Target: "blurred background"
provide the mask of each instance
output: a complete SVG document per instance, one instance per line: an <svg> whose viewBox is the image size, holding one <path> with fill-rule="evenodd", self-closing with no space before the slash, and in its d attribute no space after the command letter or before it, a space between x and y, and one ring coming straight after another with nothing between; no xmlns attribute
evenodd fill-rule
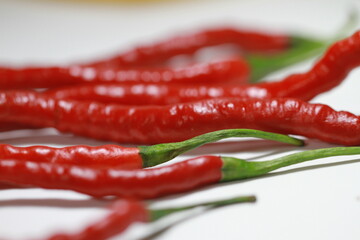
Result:
<svg viewBox="0 0 360 240"><path fill-rule="evenodd" d="M291 32L322 37L329 36L343 24L350 10L359 7L358 1L342 0L291 1L281 0L225 0L221 1L207 0L178 1L174 0L110 1L96 1L14 0L0 0L0 62L15 64L38 63L46 64L57 63L65 63L91 59L121 51L140 44L149 43L168 37L209 27L229 25L247 29L255 29L276 32Z"/></svg>
<svg viewBox="0 0 360 240"><path fill-rule="evenodd" d="M333 35L345 22L351 10L360 13L360 0L350 0L201 0L85 1L25 0L0 0L0 64L14 66L68 64L96 59L112 55L138 45L150 43L170 37L210 27L223 26L232 26L240 28L283 33L291 33L325 39ZM181 198L191 203L192 199L206 199L210 196L236 194L257 194L260 202L253 206L239 206L211 213L175 227L154 239L276 239L359 239L360 194L357 181L349 198L333 197L340 194L339 190L347 187L360 179L348 177L349 180L323 190L313 183L322 179L303 173L294 177L284 176L278 180L253 181L246 185L222 186L220 190L208 189ZM23 191L0 192L0 239L30 239L44 236L58 229L77 229L94 216L101 214L86 197L79 194L57 191L25 190ZM360 114L358 92L360 74L358 70L353 72L347 82L331 93L317 97L314 101L328 104L337 109L350 110L354 113ZM79 201L89 205L88 209L64 209L48 202L46 209L39 207L42 201L33 203L28 206L14 204L14 200L33 198L40 199L59 199ZM313 60L310 60L275 74L270 78L275 78L308 68ZM72 144L89 143L101 145L78 137L77 141L69 140ZM312 200L309 194L325 191L323 196ZM58 145L66 145L68 140L59 138ZM328 177L333 177L334 172L322 172ZM348 167L342 176L349 173ZM17 140L8 143L17 144Z"/></svg>

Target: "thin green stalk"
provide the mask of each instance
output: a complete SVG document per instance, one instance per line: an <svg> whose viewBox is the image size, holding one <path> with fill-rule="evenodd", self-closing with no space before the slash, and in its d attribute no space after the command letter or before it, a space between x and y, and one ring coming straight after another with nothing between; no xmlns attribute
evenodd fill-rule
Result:
<svg viewBox="0 0 360 240"><path fill-rule="evenodd" d="M295 138L284 135L272 133L249 129L228 129L207 133L181 142L160 144L149 146L143 146L139 147L140 151L143 161L143 167L148 167L157 165L165 162L170 160L183 153L200 146L208 143L215 142L222 139L234 137L253 137L281 142L290 144L298 146L302 146L304 144L303 141Z"/></svg>
<svg viewBox="0 0 360 240"><path fill-rule="evenodd" d="M209 208L215 208L228 205L240 203L251 203L256 201L256 197L254 196L240 196L242 197L237 197L229 199L217 201L208 202L182 207L175 208L161 209L154 210L154 209L150 210L150 217L151 221L155 221L161 218L173 213L190 209L201 206L205 206Z"/></svg>
<svg viewBox="0 0 360 240"><path fill-rule="evenodd" d="M251 82L257 82L267 75L276 71L292 65L296 63L300 62L322 53L328 44L328 42L324 41L307 38L293 36L292 39L292 47L282 53L277 54L273 56L251 55L247 57L247 61L251 67Z"/></svg>
<svg viewBox="0 0 360 240"><path fill-rule="evenodd" d="M347 22L340 29L334 36L327 40L322 40L312 39L307 37L295 36L292 37L292 43L290 49L282 53L271 56L253 55L249 55L247 58L252 70L251 82L256 82L260 80L267 75L271 73L286 67L310 58L317 55L321 53L332 43L348 35L350 31L352 31L356 25L358 21L358 16L356 11L352 11L349 15Z"/></svg>
<svg viewBox="0 0 360 240"><path fill-rule="evenodd" d="M268 161L254 162L250 162L240 159L233 158L227 157L222 157L224 163L222 171L223 172L223 176L221 181L227 181L236 180L260 176L277 169L296 164L317 159L336 156L349 155L360 155L360 147L337 147L333 148L328 148L312 150L297 153L289 155L272 160Z"/></svg>

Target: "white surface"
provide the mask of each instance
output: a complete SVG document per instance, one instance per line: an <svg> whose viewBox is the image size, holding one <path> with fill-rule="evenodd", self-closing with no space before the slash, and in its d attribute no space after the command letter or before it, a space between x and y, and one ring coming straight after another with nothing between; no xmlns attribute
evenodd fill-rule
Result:
<svg viewBox="0 0 360 240"><path fill-rule="evenodd" d="M5 64L65 64L79 60L90 59L146 42L205 26L222 25L228 23L241 26L262 28L277 31L289 31L324 37L329 36L343 24L349 8L355 8L360 11L359 1L332 0L314 1L288 1L284 0L268 1L183 1L143 5L99 4L80 4L51 1L24 1L2 0L0 4L0 63ZM330 158L315 162L311 162L288 168L297 170L292 173L284 169L281 174L272 174L262 178L219 185L159 200L154 203L159 207L166 204L179 204L245 194L254 194L259 198L256 204L235 205L211 211L179 224L153 239L181 240L186 239L275 239L279 240L322 239L360 239L360 163L347 160L358 160L360 156ZM0 191L0 239L33 239L42 238L59 229L66 231L78 229L103 214L102 203L82 195L66 191L50 191L37 189L9 190ZM231 143L212 144L191 152L191 155L209 153L216 154L223 153L227 155L255 159L270 159L293 149L298 149L268 142L254 145L251 141L245 141L242 145ZM47 144L54 146L81 144L100 145L102 142L66 135L59 135L54 131L40 130L0 134L0 142L18 145ZM316 98L313 102L326 103L338 110L347 110L360 115L360 96L358 92L360 88L360 70L355 70L341 86ZM325 147L331 146L311 139L306 149ZM282 73L293 72L297 69L306 69L310 64L303 64ZM177 159L188 158L189 154Z"/></svg>

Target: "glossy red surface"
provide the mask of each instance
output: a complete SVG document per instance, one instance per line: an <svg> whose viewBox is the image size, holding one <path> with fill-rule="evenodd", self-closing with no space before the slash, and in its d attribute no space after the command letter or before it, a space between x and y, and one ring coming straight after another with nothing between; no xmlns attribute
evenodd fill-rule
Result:
<svg viewBox="0 0 360 240"><path fill-rule="evenodd" d="M149 144L180 141L208 132L224 129L239 128L247 128L287 134L296 134L332 143L348 145L360 145L358 132L360 128L359 117L348 112L336 111L325 105L308 103L300 100L283 98L271 99L215 99L196 102L162 106L132 107L116 104L105 104L94 102L67 100L57 100L31 92L16 92L16 94L2 93L0 99L6 99L0 106L0 121L22 123L37 127L54 127L59 130L98 139L115 141L124 143Z"/></svg>
<svg viewBox="0 0 360 240"><path fill-rule="evenodd" d="M214 61L209 63L197 64L180 68L148 68L136 69L102 68L78 66L62 67L37 67L21 68L17 69L0 67L0 81L1 89L26 88L50 88L60 86L84 83L170 83L189 83L193 84L198 83L206 84L213 83L221 83L232 82L243 83L247 81L249 77L249 68L246 62L238 58L231 58L231 59L220 61Z"/></svg>
<svg viewBox="0 0 360 240"><path fill-rule="evenodd" d="M133 168L142 168L142 160L138 148L127 148L116 145L105 145L96 147L81 145L60 148L56 148L45 146L18 147L6 144L0 144L0 159L14 159L24 161L42 162L47 163L70 164L87 166L102 167Z"/></svg>
<svg viewBox="0 0 360 240"><path fill-rule="evenodd" d="M222 161L220 157L210 156L202 156L162 167L149 169L129 170L98 168L94 168L61 164L37 163L36 162L12 160L0 160L0 181L18 184L26 184L39 187L51 189L62 189L73 190L93 196L100 197L111 195L126 197L149 198L154 198L166 195L188 191L208 184L218 182L221 178L221 173Z"/></svg>
<svg viewBox="0 0 360 240"><path fill-rule="evenodd" d="M143 84L131 85L108 84L96 85L83 85L59 89L51 90L47 93L57 98L63 98L83 100L92 100L107 103L115 103L131 105L163 105L195 101L214 98L230 97L243 98L260 98L283 97L295 97L306 101L339 85L346 77L352 69L360 65L360 31L351 36L332 45L320 60L307 72L300 74L293 74L277 82L268 82L256 84L243 85L207 86L162 85L156 84L147 85Z"/></svg>
<svg viewBox="0 0 360 240"><path fill-rule="evenodd" d="M291 75L280 82L259 84L259 87L263 87L278 97L295 97L304 100L309 100L321 93L325 92L335 87L340 84L353 68L360 66L360 31L357 31L351 36L335 43L327 50L325 54L308 72L300 74L295 74Z"/></svg>

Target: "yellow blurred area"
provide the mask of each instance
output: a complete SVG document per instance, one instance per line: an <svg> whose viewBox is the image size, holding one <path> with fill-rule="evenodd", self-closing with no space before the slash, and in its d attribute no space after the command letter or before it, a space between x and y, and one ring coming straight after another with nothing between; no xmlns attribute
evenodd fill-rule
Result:
<svg viewBox="0 0 360 240"><path fill-rule="evenodd" d="M85 2L92 3L122 3L133 4L150 3L167 2L174 1L178 1L176 0L65 0L63 1L72 2L80 2L87 3Z"/></svg>

